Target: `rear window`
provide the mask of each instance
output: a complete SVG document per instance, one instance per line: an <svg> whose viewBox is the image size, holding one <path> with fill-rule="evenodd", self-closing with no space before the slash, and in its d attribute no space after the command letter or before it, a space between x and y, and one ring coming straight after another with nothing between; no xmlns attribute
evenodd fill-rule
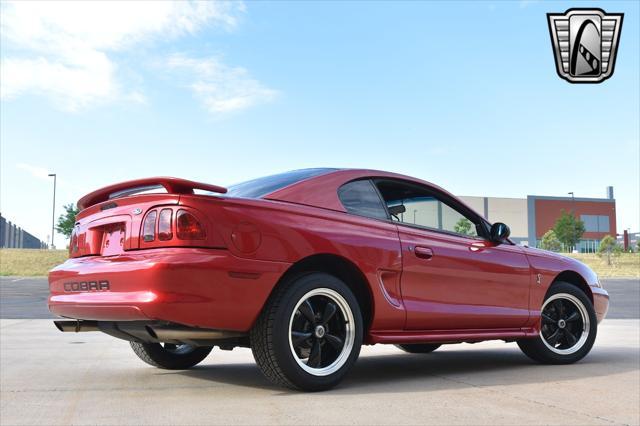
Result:
<svg viewBox="0 0 640 426"><path fill-rule="evenodd" d="M306 179L328 173L338 169L325 168L308 169L296 170L274 175L263 177L229 186L226 195L231 197L252 198L260 198L285 187Z"/></svg>

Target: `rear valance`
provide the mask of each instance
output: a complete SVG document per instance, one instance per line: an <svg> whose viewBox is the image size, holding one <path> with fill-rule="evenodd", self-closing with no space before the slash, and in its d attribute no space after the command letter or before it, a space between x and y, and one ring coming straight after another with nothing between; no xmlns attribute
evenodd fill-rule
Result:
<svg viewBox="0 0 640 426"><path fill-rule="evenodd" d="M110 199L119 198L159 186L164 187L168 194L193 194L194 189L203 190L223 194L227 192L226 188L219 186L171 177L153 177L128 181L107 186L92 192L82 197L77 204L79 209L82 210L99 203L106 201Z"/></svg>

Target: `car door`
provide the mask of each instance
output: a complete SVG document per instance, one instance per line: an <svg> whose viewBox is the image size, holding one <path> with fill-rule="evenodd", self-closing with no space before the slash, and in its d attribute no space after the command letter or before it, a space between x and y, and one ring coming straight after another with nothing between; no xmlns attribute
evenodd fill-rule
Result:
<svg viewBox="0 0 640 426"><path fill-rule="evenodd" d="M401 242L403 268L401 279L401 292L407 313L406 329L417 330L478 329L519 328L527 322L529 315L528 307L530 279L529 264L522 249L510 243L498 245L487 240L488 229L482 218L449 196L433 188L399 181L389 182L377 181L377 185L397 225Z"/></svg>

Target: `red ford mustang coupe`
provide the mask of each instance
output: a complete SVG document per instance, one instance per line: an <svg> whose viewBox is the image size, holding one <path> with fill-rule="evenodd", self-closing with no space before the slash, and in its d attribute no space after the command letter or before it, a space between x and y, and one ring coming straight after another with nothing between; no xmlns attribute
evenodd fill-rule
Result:
<svg viewBox="0 0 640 426"><path fill-rule="evenodd" d="M590 351L596 337L597 325L606 315L609 298L594 272L580 262L545 251L515 245L509 239L509 228L500 222L492 224L448 192L428 182L397 174L370 170L306 169L255 179L226 188L175 178L148 178L112 185L88 194L78 201L80 211L70 243L70 259L50 272L49 309L59 316L74 319L54 322L64 332L100 331L130 342L135 353L148 364L165 369L185 369L200 363L215 346L228 350L237 346L250 347L261 370L273 383L304 390L324 390L339 383L355 363L362 344L394 344L409 353L430 353L443 344L497 339L516 342L525 354L538 362L561 364L578 361Z"/></svg>

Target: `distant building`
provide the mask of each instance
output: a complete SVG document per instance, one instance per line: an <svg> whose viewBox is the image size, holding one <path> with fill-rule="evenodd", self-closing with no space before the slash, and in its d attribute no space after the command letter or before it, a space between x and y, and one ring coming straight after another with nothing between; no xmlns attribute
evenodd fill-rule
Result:
<svg viewBox="0 0 640 426"><path fill-rule="evenodd" d="M531 195L524 198L470 197L465 195L460 198L491 222L504 222L510 227L512 240L520 245L538 246L543 235L554 226L562 211L572 212L585 223L585 232L582 238L575 248L579 252L596 252L600 241L604 236L609 235L616 237L616 208L613 193L613 187L607 187L607 198L558 197Z"/></svg>
<svg viewBox="0 0 640 426"><path fill-rule="evenodd" d="M16 248L39 249L44 249L49 248L47 244L31 234L7 220L0 214L0 248Z"/></svg>

